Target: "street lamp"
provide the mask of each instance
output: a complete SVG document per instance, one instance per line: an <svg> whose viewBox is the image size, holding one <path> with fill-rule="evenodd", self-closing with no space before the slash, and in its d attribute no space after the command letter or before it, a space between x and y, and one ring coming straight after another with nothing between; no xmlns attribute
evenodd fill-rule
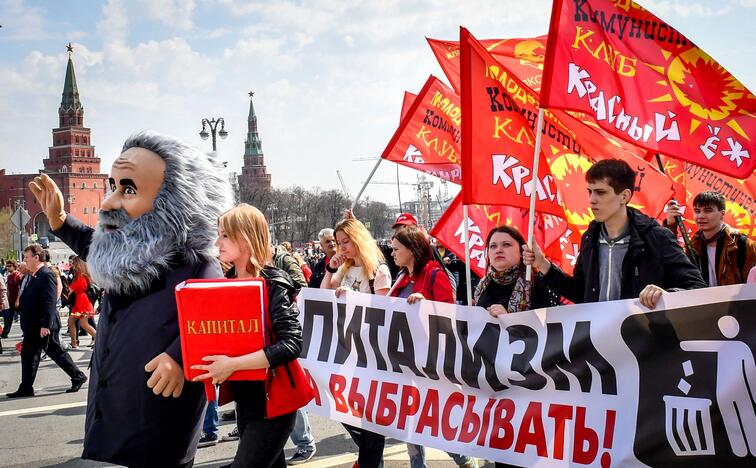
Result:
<svg viewBox="0 0 756 468"><path fill-rule="evenodd" d="M225 123L222 117L217 119L213 118L209 120L205 118L202 119L202 130L198 133L203 140L207 140L212 134L212 144L213 152L216 152L216 133L221 139L225 139L228 135L228 132L224 129ZM210 132L209 134L206 127L209 127ZM220 129L218 132L218 125L220 125Z"/></svg>

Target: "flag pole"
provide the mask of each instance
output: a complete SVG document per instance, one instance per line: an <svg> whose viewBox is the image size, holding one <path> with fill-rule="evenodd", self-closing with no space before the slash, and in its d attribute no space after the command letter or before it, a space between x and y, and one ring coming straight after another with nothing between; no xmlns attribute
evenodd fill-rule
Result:
<svg viewBox="0 0 756 468"><path fill-rule="evenodd" d="M536 129L536 138L534 151L532 179L531 180L532 185L530 201L528 224L528 235L527 244L532 250L534 239L535 215L535 209L537 194L538 171L539 165L542 130L544 117L544 110L542 106L539 110ZM532 265L526 266L526 273L525 280L530 282L532 275Z"/></svg>
<svg viewBox="0 0 756 468"><path fill-rule="evenodd" d="M680 230L687 251L686 253L691 262L700 270L701 268L701 263L698 258L697 254L693 248L682 216L678 215L676 218L676 223ZM655 153L655 157L660 171L664 174L671 178L671 176L666 172L659 153Z"/></svg>
<svg viewBox="0 0 756 468"><path fill-rule="evenodd" d="M361 196L377 170L383 159L379 157L377 162L370 173L367 179L353 201L350 210L353 212Z"/></svg>
<svg viewBox="0 0 756 468"><path fill-rule="evenodd" d="M472 305L472 297L471 274L470 260L469 229L468 205L463 205L464 228L463 229L465 248L465 256L466 276L467 280L466 285L466 289L467 305Z"/></svg>

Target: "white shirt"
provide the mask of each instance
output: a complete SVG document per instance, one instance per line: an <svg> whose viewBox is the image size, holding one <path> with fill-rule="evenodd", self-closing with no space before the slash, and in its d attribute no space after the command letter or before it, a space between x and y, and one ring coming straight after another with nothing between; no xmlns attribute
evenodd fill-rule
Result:
<svg viewBox="0 0 756 468"><path fill-rule="evenodd" d="M369 279L364 275L364 270L362 266L352 266L345 272L341 268L335 275L334 280L338 283L340 287L344 287L356 291L371 294ZM385 264L381 264L376 270L374 282L374 291L390 288L391 284L391 277L389 267Z"/></svg>
<svg viewBox="0 0 756 468"><path fill-rule="evenodd" d="M708 270L709 286L713 287L717 286L717 279L716 272L717 268L716 261L716 254L717 242L712 242L707 245L706 250L708 258Z"/></svg>

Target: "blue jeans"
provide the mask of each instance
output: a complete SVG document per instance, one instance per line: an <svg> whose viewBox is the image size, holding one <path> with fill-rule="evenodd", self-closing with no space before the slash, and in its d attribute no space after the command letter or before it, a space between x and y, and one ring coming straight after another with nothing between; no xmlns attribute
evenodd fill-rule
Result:
<svg viewBox="0 0 756 468"><path fill-rule="evenodd" d="M217 387L216 389L216 400L212 401L209 401L206 410L203 425L203 432L217 436L218 434L219 416L217 398Z"/></svg>
<svg viewBox="0 0 756 468"><path fill-rule="evenodd" d="M425 451L423 446L407 443L408 452L410 460L410 468L427 468L425 462ZM447 452L447 453L458 466L463 466L472 459L468 456L455 454Z"/></svg>
<svg viewBox="0 0 756 468"><path fill-rule="evenodd" d="M293 444L299 449L314 450L316 447L314 439L310 431L310 427L307 413L301 409L296 410L296 417L294 427L290 437Z"/></svg>

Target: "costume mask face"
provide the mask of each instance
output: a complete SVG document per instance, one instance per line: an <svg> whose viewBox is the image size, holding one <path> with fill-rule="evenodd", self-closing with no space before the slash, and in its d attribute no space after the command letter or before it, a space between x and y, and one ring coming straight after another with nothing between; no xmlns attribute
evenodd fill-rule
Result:
<svg viewBox="0 0 756 468"><path fill-rule="evenodd" d="M122 153L113 164L109 181L111 193L103 202L102 211L107 212L122 209L130 219L135 219L152 209L153 203L163 183L166 165L164 160L157 154L149 150L141 148L130 148ZM102 227L107 231L117 229L123 226L111 224L106 224Z"/></svg>
<svg viewBox="0 0 756 468"><path fill-rule="evenodd" d="M140 132L129 137L124 144L124 150L113 165L110 181L112 192L103 203L98 225L93 235L87 260L90 272L96 283L111 294L128 295L146 293L165 272L180 264L197 264L214 260L217 254L212 242L216 239L217 217L231 205L230 185L220 166L214 158L176 139L149 132Z"/></svg>

